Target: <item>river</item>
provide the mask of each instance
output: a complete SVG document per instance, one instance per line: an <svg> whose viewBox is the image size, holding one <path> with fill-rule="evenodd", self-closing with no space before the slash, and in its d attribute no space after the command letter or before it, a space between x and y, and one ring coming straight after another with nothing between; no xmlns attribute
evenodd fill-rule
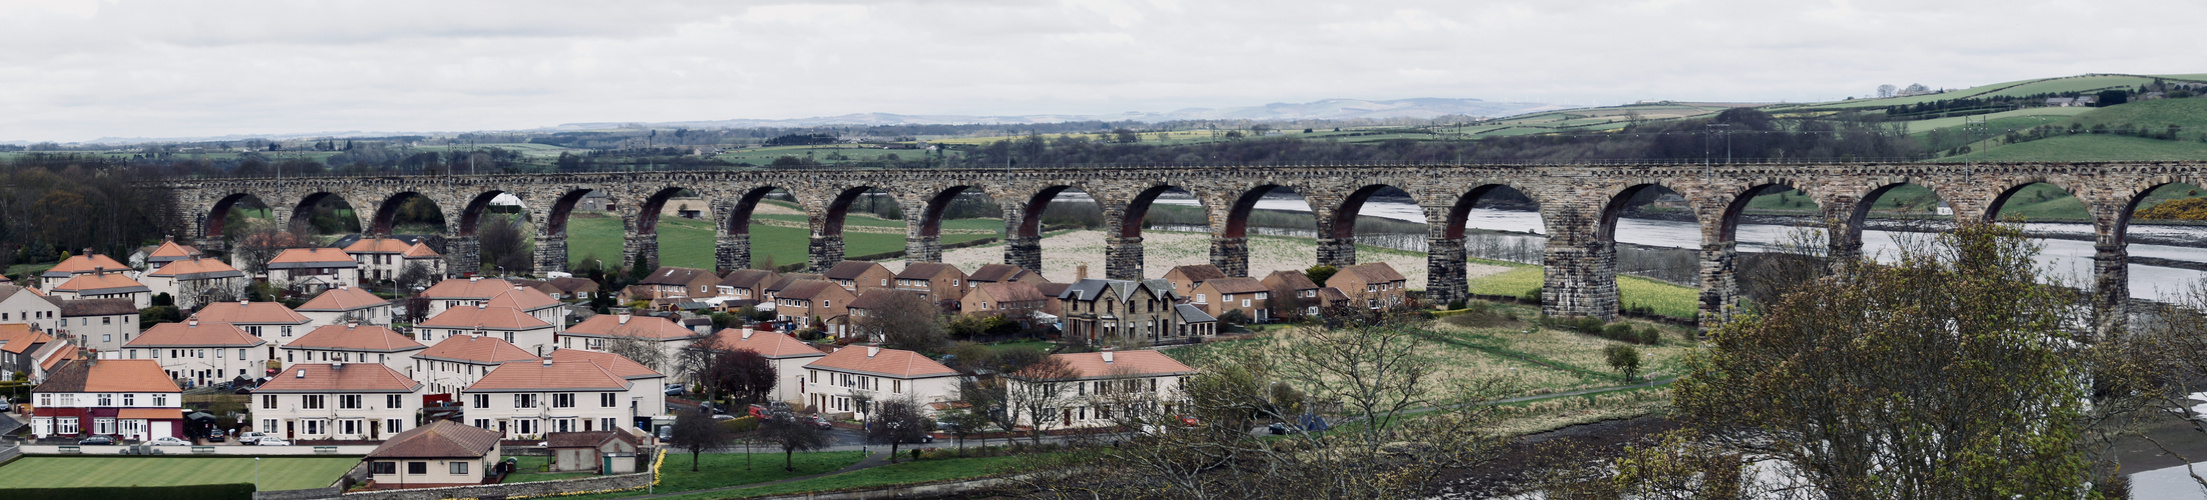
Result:
<svg viewBox="0 0 2207 500"><path fill-rule="evenodd" d="M2091 241L2051 238L2033 238L2044 247L2039 258L2042 269L2081 288L2092 285L2094 247ZM1621 218L1615 235L1618 242L1658 247L1698 249L1702 240L1696 223L1679 221ZM2153 300L2170 299L2207 279L2207 272L2167 267L2130 264L2131 297ZM1467 228L1532 234L1534 239L1545 230L1538 212L1473 208L1467 219ZM1764 224L1740 224L1735 233L1741 252L1764 252L1769 246L1786 240L1795 227ZM2133 243L2128 246L2130 256L2207 263L2207 250L2192 247ZM1359 215L1425 223L1422 209L1402 200L1372 199L1362 206ZM1898 250L1899 240L1928 237L1924 233L1866 230L1863 235L1865 252L1874 255L1890 255ZM1256 209L1307 213L1312 211L1302 197L1291 196L1269 196L1258 201ZM2093 234L2090 225L2070 223L2030 223L2024 228L2029 232L2043 234ZM2195 226L2131 226L2132 232L2207 237L2207 228ZM1170 205L1200 205L1194 198L1170 193L1155 202ZM1385 246L1422 251L1423 236L1402 238L1417 241L1413 244ZM1254 234L1304 235L1308 232L1251 229Z"/></svg>

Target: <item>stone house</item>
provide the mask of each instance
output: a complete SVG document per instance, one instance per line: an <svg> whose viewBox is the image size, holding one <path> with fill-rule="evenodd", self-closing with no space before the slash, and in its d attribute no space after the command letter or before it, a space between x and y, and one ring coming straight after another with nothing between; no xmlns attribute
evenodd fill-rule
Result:
<svg viewBox="0 0 2207 500"><path fill-rule="evenodd" d="M1049 425L1064 428L1106 427L1118 424L1114 417L1126 418L1128 410L1147 415L1174 415L1183 410L1172 403L1182 399L1182 382L1198 371L1155 350L1107 351L1072 354L1055 354L1051 357L1065 362L1075 375L1068 378L1043 379L1027 372L1008 374L1006 394L1015 397L1048 397L1054 406L1044 410L1045 417L1056 421ZM1037 415L1023 413L1019 417L1022 425L1033 426ZM1024 403L1015 400L1014 407L1023 407Z"/></svg>
<svg viewBox="0 0 2207 500"><path fill-rule="evenodd" d="M151 306L151 293L148 287L120 272L109 272L102 269L89 274L80 274L50 289L49 295L55 298L66 300L95 299L121 299L130 301L135 307L142 309Z"/></svg>
<svg viewBox="0 0 2207 500"><path fill-rule="evenodd" d="M461 335L445 338L412 355L414 366L411 375L426 385L428 392L438 394L453 394L476 381L497 366L510 362L540 360L538 356L495 337L475 335Z"/></svg>
<svg viewBox="0 0 2207 500"><path fill-rule="evenodd" d="M269 260L266 267L268 281L281 287L301 289L311 293L342 285L347 286L360 286L360 264L342 249L334 248L289 248Z"/></svg>
<svg viewBox="0 0 2207 500"><path fill-rule="evenodd" d="M416 363L412 356L428 347L385 327L371 324L345 323L320 326L282 347L284 363L319 363L328 362L361 364L366 363L382 364L401 374L411 378Z"/></svg>
<svg viewBox="0 0 2207 500"><path fill-rule="evenodd" d="M99 273L105 271L121 272L129 267L105 255L92 253L88 247L83 254L72 256L41 273L38 288L52 290L64 283L78 276Z"/></svg>
<svg viewBox="0 0 2207 500"><path fill-rule="evenodd" d="M371 489L425 488L474 485L484 483L493 467L502 460L499 448L500 435L495 432L446 420L438 420L392 436L362 459L367 462Z"/></svg>
<svg viewBox="0 0 2207 500"><path fill-rule="evenodd" d="M778 292L775 297L777 320L791 322L798 328L820 327L828 333L839 337L847 334L842 328L828 329L846 318L849 304L857 299L856 294L827 280L808 280L795 283Z"/></svg>
<svg viewBox="0 0 2207 500"><path fill-rule="evenodd" d="M538 439L546 433L618 429L631 419L632 412L627 395L633 383L595 362L586 360L558 360L546 358L539 361L521 361L501 364L462 390L461 397L466 404L463 414L464 421L476 427L495 430L506 439Z"/></svg>
<svg viewBox="0 0 2207 500"><path fill-rule="evenodd" d="M167 262L157 269L142 275L139 280L155 295L166 294L173 298L177 307L188 309L198 307L211 296L234 298L241 292L248 279L245 274L218 259L193 257Z"/></svg>
<svg viewBox="0 0 2207 500"><path fill-rule="evenodd" d="M897 274L890 271L885 266L871 262L847 260L838 263L822 274L830 281L850 292L857 293L867 289L882 288L894 288L889 281Z"/></svg>
<svg viewBox="0 0 2207 500"><path fill-rule="evenodd" d="M1070 285L1058 296L1063 312L1061 319L1066 337L1090 343L1168 343L1188 340L1178 336L1181 330L1174 325L1176 297L1170 289L1170 284L1162 280L1134 281L1099 279L1084 279Z"/></svg>
<svg viewBox="0 0 2207 500"><path fill-rule="evenodd" d="M341 286L326 290L293 310L309 319L315 325L335 325L353 321L370 324L388 325L393 323L396 306L392 302L363 289L346 286Z"/></svg>
<svg viewBox="0 0 2207 500"><path fill-rule="evenodd" d="M768 396L774 400L797 404L804 403L804 366L828 354L785 333L742 329L724 329L695 344L695 348L715 349L730 351L748 349L766 358L775 367L778 378L772 391Z"/></svg>
<svg viewBox="0 0 2207 500"><path fill-rule="evenodd" d="M1192 295L1187 295L1190 305L1201 307L1209 316L1222 317L1230 311L1238 311L1252 323L1261 323L1269 321L1271 315L1269 306L1270 290L1263 282L1250 278L1214 278L1203 282L1192 289Z"/></svg>
<svg viewBox="0 0 2207 500"><path fill-rule="evenodd" d="M1377 309L1404 305L1407 301L1407 279L1386 263L1376 262L1343 267L1327 281L1326 285L1341 290L1353 305Z"/></svg>
<svg viewBox="0 0 2207 500"><path fill-rule="evenodd" d="M116 436L125 439L148 440L161 437L182 437L182 391L153 360L97 359L84 358L59 362L31 392L31 434L38 438L58 436L72 438L95 434Z"/></svg>
<svg viewBox="0 0 2207 500"><path fill-rule="evenodd" d="M1172 289L1176 294L1185 297L1193 293L1195 289L1206 281L1230 277L1214 265L1206 264L1177 266L1170 270L1163 276L1164 280L1172 284Z"/></svg>
<svg viewBox="0 0 2207 500"><path fill-rule="evenodd" d="M840 349L805 365L805 390L808 408L821 413L847 413L864 420L871 409L858 406L853 398L880 401L910 396L921 404L948 401L955 398L962 374L916 352L896 349L852 346Z"/></svg>
<svg viewBox="0 0 2207 500"><path fill-rule="evenodd" d="M416 416L420 410L424 385L381 363L333 363L292 363L251 392L251 421L260 432L284 437L288 440L379 440L387 436L395 437L415 428Z"/></svg>
<svg viewBox="0 0 2207 500"><path fill-rule="evenodd" d="M452 308L415 325L417 339L424 342L470 335L483 335L498 338L534 355L540 356L550 351L556 344L559 331L555 326L525 312L518 308L486 305Z"/></svg>
<svg viewBox="0 0 2207 500"><path fill-rule="evenodd" d="M173 379L189 381L192 385L201 386L240 378L255 379L266 375L269 351L261 347L268 343L231 324L188 319L183 323L159 323L122 347L128 359L146 359L156 361Z"/></svg>
<svg viewBox="0 0 2207 500"><path fill-rule="evenodd" d="M919 293L933 303L958 303L965 293L964 282L966 276L964 272L953 265L941 263L919 262L907 263L903 270L894 276L894 288Z"/></svg>

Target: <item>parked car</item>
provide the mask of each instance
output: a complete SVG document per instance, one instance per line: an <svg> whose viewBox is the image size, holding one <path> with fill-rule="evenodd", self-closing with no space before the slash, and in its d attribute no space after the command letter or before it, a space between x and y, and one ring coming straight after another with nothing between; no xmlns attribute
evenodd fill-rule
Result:
<svg viewBox="0 0 2207 500"><path fill-rule="evenodd" d="M774 415L773 411L765 406L754 404L747 406L746 410L748 415L756 418L762 421L772 420Z"/></svg>
<svg viewBox="0 0 2207 500"><path fill-rule="evenodd" d="M211 443L218 443L226 441L225 435L218 430L217 432L211 434L205 438L205 441Z"/></svg>
<svg viewBox="0 0 2207 500"><path fill-rule="evenodd" d="M657 431L657 438L663 441L672 439L672 426L660 426Z"/></svg>
<svg viewBox="0 0 2207 500"><path fill-rule="evenodd" d="M832 429L833 426L831 421L820 415L811 415L805 421L820 429L825 430Z"/></svg>
<svg viewBox="0 0 2207 500"><path fill-rule="evenodd" d="M255 444L266 435L258 431L246 431L238 434L238 443L250 445Z"/></svg>
<svg viewBox="0 0 2207 500"><path fill-rule="evenodd" d="M287 446L292 444L292 443L281 438L273 436L263 436L256 441L255 444L261 446Z"/></svg>
<svg viewBox="0 0 2207 500"><path fill-rule="evenodd" d="M667 384L665 388L665 395L670 396L678 396L684 394L684 388L682 384Z"/></svg>
<svg viewBox="0 0 2207 500"><path fill-rule="evenodd" d="M179 438L166 436L164 437L156 438L149 441L145 444L156 446L191 446L190 442Z"/></svg>
<svg viewBox="0 0 2207 500"><path fill-rule="evenodd" d="M82 439L77 443L80 445L116 445L117 441L113 437L104 435L93 435Z"/></svg>

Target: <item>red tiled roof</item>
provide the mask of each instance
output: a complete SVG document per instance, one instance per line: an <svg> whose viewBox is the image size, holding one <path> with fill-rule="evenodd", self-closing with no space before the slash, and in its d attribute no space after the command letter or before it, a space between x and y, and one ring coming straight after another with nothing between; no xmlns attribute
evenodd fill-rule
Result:
<svg viewBox="0 0 2207 500"><path fill-rule="evenodd" d="M57 366L65 362L77 360L83 358L83 351L76 347L65 344L59 344L55 353L40 363L41 369L51 372L55 370Z"/></svg>
<svg viewBox="0 0 2207 500"><path fill-rule="evenodd" d="M25 353L32 345L45 343L53 341L52 337L39 330L31 329L28 324L14 323L0 324L0 352L6 352L18 354Z"/></svg>
<svg viewBox="0 0 2207 500"><path fill-rule="evenodd" d="M120 273L108 273L104 274L86 274L78 275L53 288L57 292L71 292L83 295L102 295L120 293L150 291L146 286Z"/></svg>
<svg viewBox="0 0 2207 500"><path fill-rule="evenodd" d="M1341 268L1339 272L1352 273L1362 280L1367 283L1384 283L1394 281L1403 281L1407 279L1388 264L1381 262L1374 262Z"/></svg>
<svg viewBox="0 0 2207 500"><path fill-rule="evenodd" d="M441 257L441 254L421 243L418 242L407 248L402 255L403 258L411 259L424 258L434 258Z"/></svg>
<svg viewBox="0 0 2207 500"><path fill-rule="evenodd" d="M284 250L268 262L269 267L277 269L304 267L356 267L359 263L342 249L322 247L324 248L292 248Z"/></svg>
<svg viewBox="0 0 2207 500"><path fill-rule="evenodd" d="M807 368L815 368L909 379L957 375L957 372L916 352L896 349L854 346L844 348L806 365Z"/></svg>
<svg viewBox="0 0 2207 500"><path fill-rule="evenodd" d="M242 272L218 259L202 258L186 258L172 261L147 274L148 276L193 278L193 275L211 275L206 277L211 278L244 276Z"/></svg>
<svg viewBox="0 0 2207 500"><path fill-rule="evenodd" d="M177 393L181 391L155 360L107 360L79 359L70 361L51 372L44 383L35 388L33 392L73 393L96 392L114 392Z"/></svg>
<svg viewBox="0 0 2207 500"><path fill-rule="evenodd" d="M211 303L201 307L195 314L201 321L242 324L302 324L312 321L277 302L256 302L240 301Z"/></svg>
<svg viewBox="0 0 2207 500"><path fill-rule="evenodd" d="M1283 283L1286 288L1293 290L1303 290L1320 288L1317 284L1311 281L1305 273L1299 271L1281 270L1268 275L1267 279Z"/></svg>
<svg viewBox="0 0 2207 500"><path fill-rule="evenodd" d="M465 425L448 420L437 420L430 423L392 436L366 456L372 458L479 458L486 455L499 444L501 436L496 432Z"/></svg>
<svg viewBox="0 0 2207 500"><path fill-rule="evenodd" d="M380 363L301 363L287 366L279 373L251 392L257 393L306 393L361 392L413 393L424 385Z"/></svg>
<svg viewBox="0 0 2207 500"><path fill-rule="evenodd" d="M438 282L422 292L421 297L437 300L457 300L462 299L487 300L502 291L513 289L514 284L502 279L492 279L470 278L466 279L448 279Z"/></svg>
<svg viewBox="0 0 2207 500"><path fill-rule="evenodd" d="M1196 282L1204 282L1228 277L1222 270L1211 264L1197 264L1195 265L1182 265L1169 270L1167 274L1178 273L1185 279Z"/></svg>
<svg viewBox="0 0 2207 500"><path fill-rule="evenodd" d="M40 276L57 277L72 274L92 273L101 268L111 271L120 271L129 267L105 255L99 254L72 256L44 272Z"/></svg>
<svg viewBox="0 0 2207 500"><path fill-rule="evenodd" d="M631 380L647 378L662 378L666 376L626 357L611 353L573 349L557 349L550 356L555 362L564 361L582 361L594 363L618 376Z"/></svg>
<svg viewBox="0 0 2207 500"><path fill-rule="evenodd" d="M325 291L295 309L296 311L341 312L387 304L388 301L364 289L340 286Z"/></svg>
<svg viewBox="0 0 2207 500"><path fill-rule="evenodd" d="M731 328L722 330L699 342L700 346L725 350L748 349L770 359L813 357L820 357L828 354L787 334L777 332L752 330L747 328L739 330ZM749 331L749 339L744 338Z"/></svg>
<svg viewBox="0 0 2207 500"><path fill-rule="evenodd" d="M1194 369L1157 351L1151 350L1130 350L1071 354L1055 354L1050 357L1064 360L1082 379L1134 376L1155 376L1196 373ZM1104 359L1107 354L1111 357L1109 363Z"/></svg>
<svg viewBox="0 0 2207 500"><path fill-rule="evenodd" d="M566 329L562 335L597 337L627 336L658 340L693 338L701 335L663 317L630 315L623 324L621 315L616 314L599 314Z"/></svg>
<svg viewBox="0 0 2207 500"><path fill-rule="evenodd" d="M336 350L390 353L425 349L425 346L384 326L363 324L352 326L338 324L321 326L286 344L285 348Z"/></svg>
<svg viewBox="0 0 2207 500"><path fill-rule="evenodd" d="M469 329L478 328L500 330L530 330L554 326L515 307L467 306L460 306L450 308L416 326L452 329Z"/></svg>
<svg viewBox="0 0 2207 500"><path fill-rule="evenodd" d="M343 249L348 253L400 253L409 249L412 245L402 240L383 238L365 238L356 241Z"/></svg>
<svg viewBox="0 0 2207 500"><path fill-rule="evenodd" d="M123 347L151 348L156 347L248 347L264 345L268 342L228 323L187 320L183 323L162 323L155 325L127 343Z"/></svg>
<svg viewBox="0 0 2207 500"><path fill-rule="evenodd" d="M532 361L511 362L500 365L466 388L462 392L500 392L550 390L627 390L633 383L595 362L573 359L563 361L554 359L548 362Z"/></svg>
<svg viewBox="0 0 2207 500"><path fill-rule="evenodd" d="M199 251L193 247L179 244L171 240L163 243L149 253L147 259L154 262L162 262L171 260L184 259L200 255Z"/></svg>
<svg viewBox="0 0 2207 500"><path fill-rule="evenodd" d="M526 311L532 311L560 305L558 300L543 292L534 288L517 286L517 287L496 293L485 303L489 307L510 307Z"/></svg>
<svg viewBox="0 0 2207 500"><path fill-rule="evenodd" d="M499 364L508 362L540 359L533 354L499 338L486 336L461 335L449 337L411 356L420 359L432 359L485 364Z"/></svg>

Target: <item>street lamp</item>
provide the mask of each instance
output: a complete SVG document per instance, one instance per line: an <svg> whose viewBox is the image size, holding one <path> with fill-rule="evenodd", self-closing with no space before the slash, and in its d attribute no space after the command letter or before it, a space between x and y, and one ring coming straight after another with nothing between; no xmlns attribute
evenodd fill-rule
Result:
<svg viewBox="0 0 2207 500"><path fill-rule="evenodd" d="M255 463L255 485L256 489L260 489L260 469L261 457L254 457Z"/></svg>

